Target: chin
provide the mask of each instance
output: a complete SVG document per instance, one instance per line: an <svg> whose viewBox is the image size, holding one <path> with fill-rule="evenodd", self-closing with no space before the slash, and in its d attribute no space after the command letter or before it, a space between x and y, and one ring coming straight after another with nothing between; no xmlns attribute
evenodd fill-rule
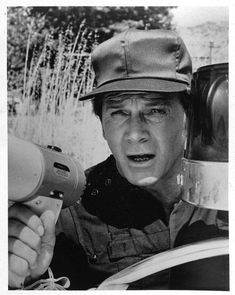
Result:
<svg viewBox="0 0 235 295"><path fill-rule="evenodd" d="M138 180L138 184L139 186L143 186L147 187L152 185L156 183L158 180L156 177L152 176L147 176L149 177L144 177Z"/></svg>
<svg viewBox="0 0 235 295"><path fill-rule="evenodd" d="M133 177L133 175L129 176L131 177L125 177L130 183L137 186L146 187L151 186L157 182L158 180L159 179L155 176L151 175L144 175L140 176L140 175Z"/></svg>
<svg viewBox="0 0 235 295"><path fill-rule="evenodd" d="M128 180L131 184L144 187L151 186L156 183L159 179L158 175L154 175L156 174L156 169L152 169L149 167L134 167L128 168L130 167L124 167L120 165L117 165L118 170L121 175ZM157 174L159 174L160 171L159 170Z"/></svg>

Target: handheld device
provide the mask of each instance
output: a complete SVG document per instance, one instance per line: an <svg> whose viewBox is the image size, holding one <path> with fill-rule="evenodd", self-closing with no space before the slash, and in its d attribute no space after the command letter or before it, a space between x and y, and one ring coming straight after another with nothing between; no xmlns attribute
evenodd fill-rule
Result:
<svg viewBox="0 0 235 295"><path fill-rule="evenodd" d="M85 187L85 174L80 164L67 155L61 152L59 148L51 146L45 147L26 141L11 135L9 135L8 140L8 192L9 206L16 202L20 202L30 207L36 214L40 215L46 210L51 210L55 213L56 221L61 209L69 206L78 201Z"/></svg>

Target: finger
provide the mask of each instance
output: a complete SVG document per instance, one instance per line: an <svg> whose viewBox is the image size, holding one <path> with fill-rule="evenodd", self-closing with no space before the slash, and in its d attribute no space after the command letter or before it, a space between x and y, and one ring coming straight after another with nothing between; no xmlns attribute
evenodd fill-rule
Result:
<svg viewBox="0 0 235 295"><path fill-rule="evenodd" d="M17 256L22 258L27 261L31 269L33 269L36 267L37 255L36 251L32 250L29 246L25 244L21 241L17 239L13 238L9 238L8 243L8 251L11 253L16 255Z"/></svg>
<svg viewBox="0 0 235 295"><path fill-rule="evenodd" d="M9 271L8 274L8 285L10 288L19 289L23 287L25 279L25 277L20 276L15 273L11 271Z"/></svg>
<svg viewBox="0 0 235 295"><path fill-rule="evenodd" d="M29 266L28 262L24 259L11 253L8 253L8 258L9 270L13 272L19 276L23 277L27 277L30 273Z"/></svg>
<svg viewBox="0 0 235 295"><path fill-rule="evenodd" d="M9 222L8 233L9 237L13 237L18 239L22 241L22 242L26 244L31 248L40 253L41 245L41 240L39 235L35 233L32 229L28 227L24 224L18 221L19 220L10 219Z"/></svg>
<svg viewBox="0 0 235 295"><path fill-rule="evenodd" d="M14 205L10 207L8 212L8 216L9 220L11 218L17 219L19 220L41 236L44 234L44 229L40 218L27 207L21 204L14 204Z"/></svg>

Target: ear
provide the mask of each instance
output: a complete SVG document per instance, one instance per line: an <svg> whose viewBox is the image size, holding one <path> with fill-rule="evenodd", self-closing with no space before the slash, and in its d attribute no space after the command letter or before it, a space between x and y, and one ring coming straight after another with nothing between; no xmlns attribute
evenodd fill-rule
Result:
<svg viewBox="0 0 235 295"><path fill-rule="evenodd" d="M186 147L186 143L188 134L188 116L187 118L186 114L184 114L183 125L182 136L184 140L185 145Z"/></svg>
<svg viewBox="0 0 235 295"><path fill-rule="evenodd" d="M106 138L105 133L103 127L102 130L103 137L106 141Z"/></svg>
<svg viewBox="0 0 235 295"><path fill-rule="evenodd" d="M104 129L103 124L101 119L102 130L102 134L104 139L107 141L106 138Z"/></svg>

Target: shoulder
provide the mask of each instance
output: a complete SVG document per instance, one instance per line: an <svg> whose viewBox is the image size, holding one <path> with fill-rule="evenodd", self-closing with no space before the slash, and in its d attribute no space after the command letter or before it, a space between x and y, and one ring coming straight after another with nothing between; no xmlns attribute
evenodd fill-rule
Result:
<svg viewBox="0 0 235 295"><path fill-rule="evenodd" d="M87 203L86 200L90 200L89 196L95 196L102 191L103 183L105 183L106 178L110 173L110 171L115 171L116 163L115 165L115 160L113 156L109 156L106 160L96 165L89 168L85 171L86 179L86 186L82 196L81 196L79 201L78 201L73 205L69 207L62 209L59 216L56 227L56 233L57 235L62 232L67 234L65 235L73 240L76 239L78 229L80 225L82 218L88 214L88 207L83 205Z"/></svg>
<svg viewBox="0 0 235 295"><path fill-rule="evenodd" d="M114 173L116 165L115 164L115 160L113 156L111 155L104 161L87 169L85 172L86 178L86 186L82 196L81 196L80 200L85 199L89 194L94 195L96 190L97 192L99 188L100 190L100 186L104 181L105 183L106 176L110 174L110 171ZM57 222L57 234L61 232L66 232L68 231L68 227L71 228L71 226L74 222L74 217L72 213L73 210L78 211L78 207L80 207L80 201L78 201L78 202L71 206L67 208L62 209L59 218Z"/></svg>
<svg viewBox="0 0 235 295"><path fill-rule="evenodd" d="M84 194L86 194L91 188L96 187L100 187L106 180L114 175L118 175L115 159L114 159L113 155L110 155L106 160L96 165L89 168L85 171L86 179L86 188Z"/></svg>
<svg viewBox="0 0 235 295"><path fill-rule="evenodd" d="M100 175L104 174L107 170L114 170L116 167L115 163L115 159L114 159L113 155L110 155L107 159L102 162L95 165L87 169L85 172L86 177L88 178L94 175Z"/></svg>

